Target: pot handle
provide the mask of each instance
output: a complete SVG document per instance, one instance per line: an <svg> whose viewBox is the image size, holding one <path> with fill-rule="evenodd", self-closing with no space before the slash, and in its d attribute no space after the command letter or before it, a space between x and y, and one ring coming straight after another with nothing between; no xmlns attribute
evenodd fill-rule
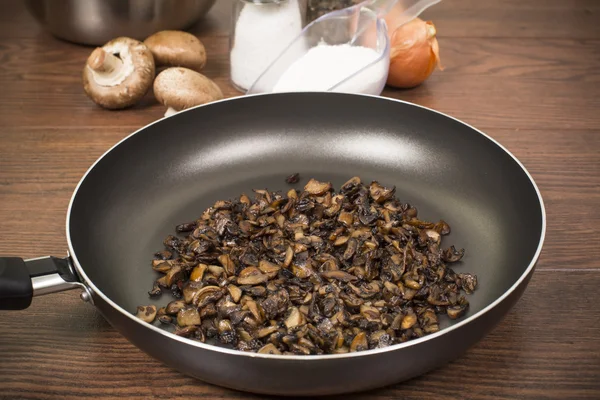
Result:
<svg viewBox="0 0 600 400"><path fill-rule="evenodd" d="M0 257L0 310L20 310L28 308L32 301L32 297L83 287L70 265L69 258L48 257L37 258L25 260L17 257Z"/></svg>

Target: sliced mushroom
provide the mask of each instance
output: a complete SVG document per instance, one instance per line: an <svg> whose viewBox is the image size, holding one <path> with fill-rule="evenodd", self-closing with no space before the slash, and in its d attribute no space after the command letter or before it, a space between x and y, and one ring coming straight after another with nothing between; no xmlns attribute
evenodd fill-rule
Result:
<svg viewBox="0 0 600 400"><path fill-rule="evenodd" d="M336 238L333 244L335 245L333 246L340 246L346 244L350 238L347 236L341 236Z"/></svg>
<svg viewBox="0 0 600 400"><path fill-rule="evenodd" d="M87 59L83 72L83 85L86 95L97 104L108 109L120 109L129 107L137 103L149 91L155 76L155 64L152 54L145 44L134 39L126 37L120 37L110 41L103 46L95 49Z"/></svg>
<svg viewBox="0 0 600 400"><path fill-rule="evenodd" d="M185 308L180 310L177 315L177 322L180 327L183 327L193 325L200 325L201 321L200 315L197 308Z"/></svg>
<svg viewBox="0 0 600 400"><path fill-rule="evenodd" d="M366 320L371 322L380 320L380 314L379 310L375 307L362 304L360 307L360 313Z"/></svg>
<svg viewBox="0 0 600 400"><path fill-rule="evenodd" d="M240 288L234 285L230 284L231 285L228 285L227 289L232 299L235 303L238 303L239 302L242 295L242 292Z"/></svg>
<svg viewBox="0 0 600 400"><path fill-rule="evenodd" d="M425 229L425 233L429 239L438 244L442 243L441 242L441 237L439 233L435 230L431 229L427 229L426 231Z"/></svg>
<svg viewBox="0 0 600 400"><path fill-rule="evenodd" d="M474 275L467 273L462 273L464 274L459 274L458 276L460 280L462 288L467 294L472 294L475 289L477 285L477 277Z"/></svg>
<svg viewBox="0 0 600 400"><path fill-rule="evenodd" d="M350 178L346 183L342 184L341 190L342 192L346 192L350 191L361 184L361 179L357 176Z"/></svg>
<svg viewBox="0 0 600 400"><path fill-rule="evenodd" d="M173 253L167 250L163 250L155 253L155 258L156 256L157 260L168 260L172 257Z"/></svg>
<svg viewBox="0 0 600 400"><path fill-rule="evenodd" d="M354 217L352 213L344 211L340 213L338 217L338 221L347 227L351 227L353 223L354 219Z"/></svg>
<svg viewBox="0 0 600 400"><path fill-rule="evenodd" d="M156 280L153 285L153 286L152 290L148 292L149 296L152 297L157 297L161 295L162 293L162 289L158 282Z"/></svg>
<svg viewBox="0 0 600 400"><path fill-rule="evenodd" d="M286 249L284 262L283 265L286 268L288 268L292 262L294 254L294 252L291 247L287 247Z"/></svg>
<svg viewBox="0 0 600 400"><path fill-rule="evenodd" d="M203 319L213 317L217 315L218 313L214 303L208 303L203 307L199 310L200 318Z"/></svg>
<svg viewBox="0 0 600 400"><path fill-rule="evenodd" d="M333 279L344 282L353 282L358 280L359 279L355 276L344 271L338 270L334 270L332 271L325 271L320 274L323 278L328 279Z"/></svg>
<svg viewBox="0 0 600 400"><path fill-rule="evenodd" d="M258 304L253 300L250 300L245 303L245 305L252 314L256 320L257 322L262 323L264 320L264 314L262 310Z"/></svg>
<svg viewBox="0 0 600 400"><path fill-rule="evenodd" d="M357 249L358 243L356 239L352 238L353 239L348 240L346 249L344 253L343 254L343 259L347 260L353 257Z"/></svg>
<svg viewBox="0 0 600 400"><path fill-rule="evenodd" d="M238 341L237 333L234 329L230 321L226 319L222 319L224 320L219 321L217 329L218 329L219 339L222 343L227 344L234 344Z"/></svg>
<svg viewBox="0 0 600 400"><path fill-rule="evenodd" d="M467 308L466 306L458 305L454 306L451 306L446 309L448 317L452 319L456 319L462 316L466 312Z"/></svg>
<svg viewBox="0 0 600 400"><path fill-rule="evenodd" d="M280 355L282 354L273 344L269 343L258 350L258 353L263 354L271 354Z"/></svg>
<svg viewBox="0 0 600 400"><path fill-rule="evenodd" d="M166 285L170 287L172 285L178 281L179 280L183 279L183 271L180 265L175 265L167 272L166 277Z"/></svg>
<svg viewBox="0 0 600 400"><path fill-rule="evenodd" d="M165 309L166 314L171 315L175 315L182 309L186 306L186 302L179 300L178 300L170 302L166 307L166 311Z"/></svg>
<svg viewBox="0 0 600 400"><path fill-rule="evenodd" d="M260 271L267 275L270 279L274 278L278 273L281 268L281 267L277 265L265 260L261 260L258 267Z"/></svg>
<svg viewBox="0 0 600 400"><path fill-rule="evenodd" d="M326 192L332 188L331 183L327 182L320 182L314 179L310 179L308 183L305 186L303 190L312 195L318 195L316 196L322 195Z"/></svg>
<svg viewBox="0 0 600 400"><path fill-rule="evenodd" d="M199 327L194 325L189 325L191 326L186 326L182 328L175 330L174 334L180 336L185 337L189 337L196 333L198 331Z"/></svg>
<svg viewBox="0 0 600 400"><path fill-rule="evenodd" d="M148 305L150 306L138 306L137 308L137 312L136 316L143 321L148 323L152 323L154 320L156 316L157 312L157 308L153 305Z"/></svg>
<svg viewBox="0 0 600 400"><path fill-rule="evenodd" d="M440 235L447 235L451 232L451 228L450 227L445 221L441 220L439 222L435 224L433 229L437 231Z"/></svg>
<svg viewBox="0 0 600 400"><path fill-rule="evenodd" d="M206 264L200 264L193 268L193 269L190 275L190 280L198 282L202 281L204 274L208 267Z"/></svg>
<svg viewBox="0 0 600 400"><path fill-rule="evenodd" d="M201 308L210 303L215 302L220 299L223 295L223 289L217 286L206 286L197 292L196 296L193 298L192 302L196 307Z"/></svg>
<svg viewBox="0 0 600 400"><path fill-rule="evenodd" d="M152 263L152 268L153 270L158 272L165 273L166 274L173 266L173 260L153 260Z"/></svg>
<svg viewBox="0 0 600 400"><path fill-rule="evenodd" d="M220 262L224 269L228 277L229 276L233 276L235 273L235 265L233 261L231 259L229 255L225 254L218 257L218 261Z"/></svg>
<svg viewBox="0 0 600 400"><path fill-rule="evenodd" d="M463 258L465 251L464 249L456 250L455 246L451 246L451 247L443 251L442 257L445 262L455 262L459 261Z"/></svg>
<svg viewBox="0 0 600 400"><path fill-rule="evenodd" d="M296 328L305 324L306 322L304 315L300 312L298 308L294 307L292 307L289 311L287 317L284 322L286 327L290 329Z"/></svg>
<svg viewBox="0 0 600 400"><path fill-rule="evenodd" d="M240 272L237 279L237 283L241 285L254 285L266 282L270 278L261 272L258 268L254 267L247 267Z"/></svg>
<svg viewBox="0 0 600 400"><path fill-rule="evenodd" d="M411 309L402 319L401 325L401 329L405 329L403 330L409 329L414 326L417 322L417 317Z"/></svg>
<svg viewBox="0 0 600 400"><path fill-rule="evenodd" d="M262 328L258 330L256 335L258 338L262 338L267 336L277 331L278 329L278 327L274 325L268 327Z"/></svg>
<svg viewBox="0 0 600 400"><path fill-rule="evenodd" d="M350 352L354 352L367 350L368 348L368 342L367 337L365 332L360 332L355 336L350 345Z"/></svg>
<svg viewBox="0 0 600 400"><path fill-rule="evenodd" d="M389 200L394 196L395 192L395 187L390 188L382 187L379 183L374 181L371 184L369 188L371 198L377 203L382 204Z"/></svg>
<svg viewBox="0 0 600 400"><path fill-rule="evenodd" d="M184 285L182 291L183 295L183 299L185 303L192 303L194 298L197 296L198 292L202 289L204 285L202 282L198 282L190 280L190 281L185 284Z"/></svg>

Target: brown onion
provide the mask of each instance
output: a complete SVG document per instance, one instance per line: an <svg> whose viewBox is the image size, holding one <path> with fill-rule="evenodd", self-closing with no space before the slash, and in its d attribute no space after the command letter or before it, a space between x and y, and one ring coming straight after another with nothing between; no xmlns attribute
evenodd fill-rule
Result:
<svg viewBox="0 0 600 400"><path fill-rule="evenodd" d="M436 29L431 21L424 21L418 18L398 27L395 22L395 14L393 10L386 17L391 44L389 73L387 80L388 85L399 88L411 88L419 85L428 78L437 65L441 69L439 53L439 46L436 37Z"/></svg>

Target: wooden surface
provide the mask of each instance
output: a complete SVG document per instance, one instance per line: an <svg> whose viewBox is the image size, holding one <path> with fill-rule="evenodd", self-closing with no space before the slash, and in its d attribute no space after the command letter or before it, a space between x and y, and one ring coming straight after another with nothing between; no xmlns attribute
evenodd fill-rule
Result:
<svg viewBox="0 0 600 400"><path fill-rule="evenodd" d="M400 385L345 398L367 399L518 398L600 398L600 97L600 2L593 0L447 0L425 12L438 29L444 72L437 71L423 86L409 91L386 90L384 95L412 101L450 114L486 131L519 157L538 183L546 204L548 219L547 241L536 271L522 300L494 331L460 359L440 369ZM81 91L80 71L91 49L59 41L43 31L27 13L19 0L3 0L0 22L0 254L30 257L67 252L64 225L68 201L79 179L94 160L125 135L161 117L164 110L150 96L133 109L113 113L94 106ZM183 376L140 352L102 319L93 307L80 301L75 292L35 298L31 308L23 312L0 312L0 395L1 399L106 397L153 398L260 398L212 386ZM205 74L215 79L229 97L239 95L229 84L227 46L229 0L220 0L208 17L192 30L206 43L209 59Z"/></svg>

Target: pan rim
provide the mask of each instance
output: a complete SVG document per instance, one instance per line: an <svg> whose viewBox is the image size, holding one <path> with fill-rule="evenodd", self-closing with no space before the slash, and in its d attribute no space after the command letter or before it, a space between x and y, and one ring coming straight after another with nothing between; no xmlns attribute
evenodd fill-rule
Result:
<svg viewBox="0 0 600 400"><path fill-rule="evenodd" d="M113 301L94 285L81 266L72 243L70 232L70 225L72 209L77 193L88 175L102 159L124 142L153 125L165 119L174 117L179 114L225 102L237 101L241 99L268 96L289 96L292 92L283 93L260 93L224 99L190 108L168 117L163 117L140 128L119 141L98 158L88 169L77 184L68 206L66 222L66 235L68 244L69 254L76 270L85 285L114 309L133 321L168 338L209 351L213 351L229 355L285 361L307 361L330 360L372 356L382 353L391 352L418 345L438 338L448 333L458 329L472 322L486 314L499 305L518 288L533 271L541 253L545 239L547 226L544 202L537 184L527 169L517 157L496 140L484 132L457 118L425 106L398 99L374 95L362 94L351 94L327 92L298 92L294 94L304 94L308 93L329 96L347 96L373 98L399 103L423 109L455 121L475 131L497 146L517 163L529 180L537 195L542 216L541 232L537 248L528 266L515 283L500 296L481 310L459 322L435 333L405 342L386 347L351 353L319 355L282 355L262 354L224 348L196 341L179 336L141 320Z"/></svg>

